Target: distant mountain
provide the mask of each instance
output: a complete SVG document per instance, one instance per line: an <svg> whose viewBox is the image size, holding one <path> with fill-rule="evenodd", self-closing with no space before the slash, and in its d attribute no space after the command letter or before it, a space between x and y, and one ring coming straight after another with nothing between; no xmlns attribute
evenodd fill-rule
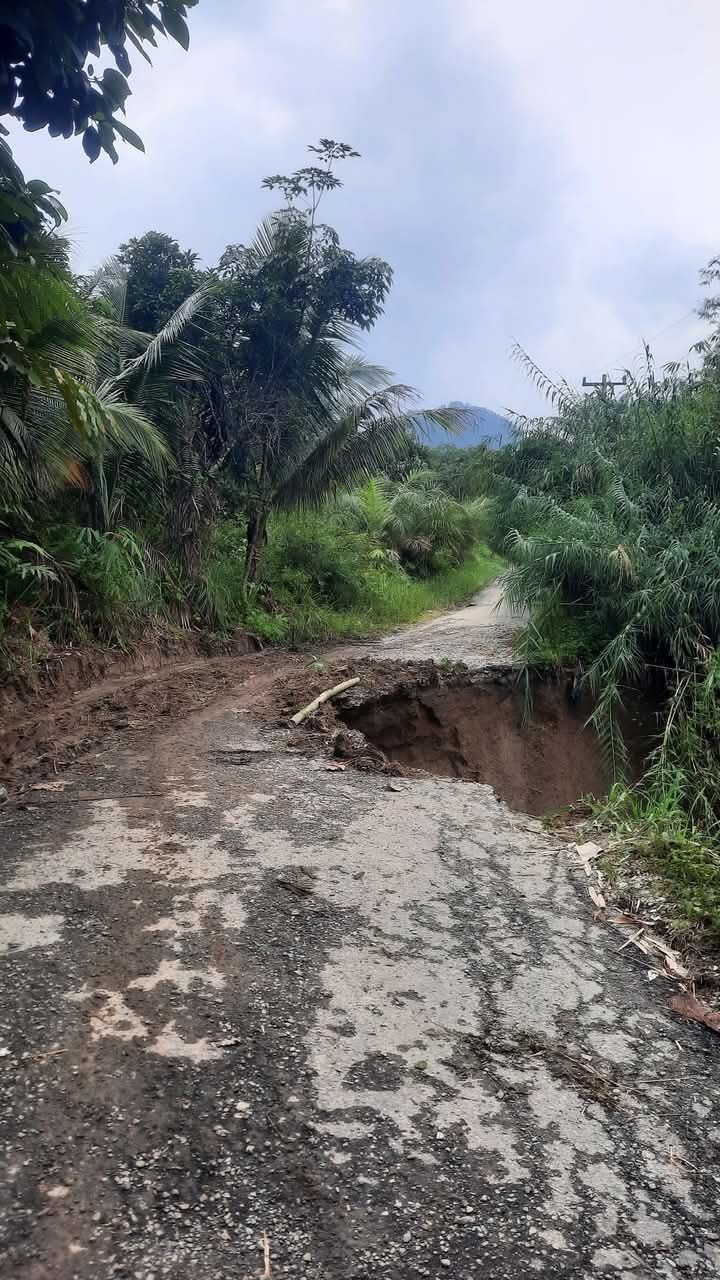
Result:
<svg viewBox="0 0 720 1280"><path fill-rule="evenodd" d="M451 402L447 407L462 410L464 420L462 432L451 436L431 422L427 423L427 436L423 442L432 447L443 445L452 445L462 448L478 445L485 441L495 448L510 441L512 437L512 427L508 419L486 408L462 402Z"/></svg>

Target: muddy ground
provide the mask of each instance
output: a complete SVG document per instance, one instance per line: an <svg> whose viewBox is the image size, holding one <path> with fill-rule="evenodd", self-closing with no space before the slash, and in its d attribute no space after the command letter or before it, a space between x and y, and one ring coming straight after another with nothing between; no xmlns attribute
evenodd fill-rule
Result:
<svg viewBox="0 0 720 1280"><path fill-rule="evenodd" d="M509 808L485 784L423 776L355 734L356 695L303 730L287 730L287 713L343 672L362 671L382 703L399 673L385 653L377 664L356 649L315 662L304 655L227 659L141 683L132 675L69 718L75 738L65 751L61 732L42 768L53 790L28 790L37 773L17 773L21 793L0 814L2 854L0 1072L3 1154L1 1276L21 1280L88 1280L103 1277L239 1280L263 1273L263 1232L269 1240L271 1276L342 1280L453 1276L717 1276L720 1266L717 1202L720 1129L716 1034L675 1017L667 1005L678 983L649 969L589 905L585 871L536 819ZM433 698L467 676L432 667L421 652L399 682Z"/></svg>

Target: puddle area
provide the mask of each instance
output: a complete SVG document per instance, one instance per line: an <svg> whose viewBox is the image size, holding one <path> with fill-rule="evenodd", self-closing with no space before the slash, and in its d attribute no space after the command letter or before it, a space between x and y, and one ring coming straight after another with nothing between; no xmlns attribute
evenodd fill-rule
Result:
<svg viewBox="0 0 720 1280"><path fill-rule="evenodd" d="M350 728L358 730L389 759L408 769L490 785L512 808L539 816L575 802L583 795L603 796L609 790L609 778L595 731L586 724L593 707L589 699L571 701L564 683L539 682L534 690L532 716L524 723L522 694L511 679L489 679L426 688L405 686L357 704L337 708L339 717ZM629 752L631 776L638 777L655 732L655 707L646 699L623 712L622 727Z"/></svg>

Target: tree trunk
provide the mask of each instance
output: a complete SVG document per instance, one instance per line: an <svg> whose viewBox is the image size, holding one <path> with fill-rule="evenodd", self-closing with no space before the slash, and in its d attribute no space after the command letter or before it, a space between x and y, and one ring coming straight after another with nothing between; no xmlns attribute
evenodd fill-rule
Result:
<svg viewBox="0 0 720 1280"><path fill-rule="evenodd" d="M200 583L203 558L203 496L200 490L198 460L193 446L194 424L191 406L187 403L183 405L182 418L176 449L176 469L173 498L172 527L176 553L183 575L192 590Z"/></svg>
<svg viewBox="0 0 720 1280"><path fill-rule="evenodd" d="M263 550L266 539L267 515L262 509L253 514L248 523L247 530L247 541L245 561L244 581L246 585L257 582L261 567Z"/></svg>

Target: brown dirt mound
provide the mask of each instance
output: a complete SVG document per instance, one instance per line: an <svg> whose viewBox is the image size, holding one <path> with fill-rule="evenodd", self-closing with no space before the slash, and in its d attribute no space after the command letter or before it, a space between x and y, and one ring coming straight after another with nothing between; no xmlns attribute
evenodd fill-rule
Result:
<svg viewBox="0 0 720 1280"><path fill-rule="evenodd" d="M184 661L240 655L258 651L262 646L254 636L241 631L230 637L216 637L206 633L193 631L181 632L171 630L165 633L155 633L141 640L128 650L95 646L65 649L49 646L46 652L34 659L19 653L14 670L0 685L0 720L4 728L47 706L49 698L56 699L87 689L97 692L104 681L112 681L126 675L156 672Z"/></svg>
<svg viewBox="0 0 720 1280"><path fill-rule="evenodd" d="M230 688L243 684L258 645L252 636L241 635L214 643L205 636L192 635L158 638L131 653L91 649L56 653L0 687L0 783L13 786L32 774L53 774L80 754L100 744L107 746L114 737L182 717L220 698Z"/></svg>

